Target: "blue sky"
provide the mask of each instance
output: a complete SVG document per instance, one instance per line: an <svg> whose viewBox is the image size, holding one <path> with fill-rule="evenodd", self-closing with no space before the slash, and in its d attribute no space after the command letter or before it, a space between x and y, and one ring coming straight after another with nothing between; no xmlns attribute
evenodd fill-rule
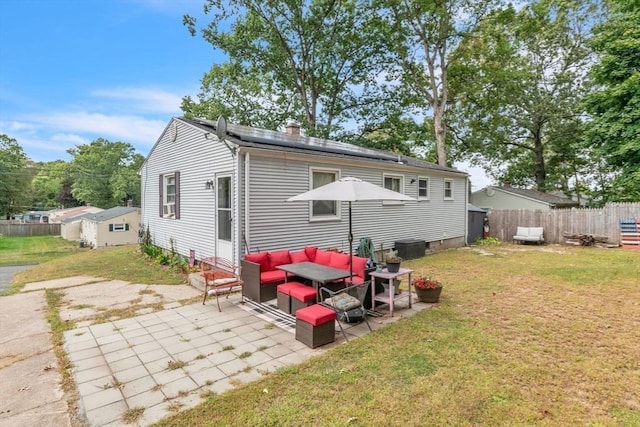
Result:
<svg viewBox="0 0 640 427"><path fill-rule="evenodd" d="M145 157L172 116L181 116L180 104L183 96L199 93L201 76L214 64L224 61L224 56L199 36L192 37L182 23L182 16L186 13L202 17L203 0L0 0L0 132L16 139L33 161L71 160L66 150L99 138L130 143ZM487 184L480 172L459 164L460 169L472 172L474 190Z"/></svg>
<svg viewBox="0 0 640 427"><path fill-rule="evenodd" d="M171 117L181 115L180 104L182 96L198 94L201 76L215 63L225 59L200 37L192 37L182 23L183 13L200 15L204 0L1 0L0 5L0 131L18 140L26 154L35 161L70 160L67 149L102 137L112 141L130 142L145 157Z"/></svg>

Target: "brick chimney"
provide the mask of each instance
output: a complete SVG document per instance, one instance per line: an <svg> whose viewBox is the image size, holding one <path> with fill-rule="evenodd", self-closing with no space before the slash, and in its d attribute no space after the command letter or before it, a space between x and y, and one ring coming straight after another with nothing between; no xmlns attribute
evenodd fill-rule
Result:
<svg viewBox="0 0 640 427"><path fill-rule="evenodd" d="M285 133L289 135L300 135L300 125L294 121L288 121L286 125L286 129Z"/></svg>

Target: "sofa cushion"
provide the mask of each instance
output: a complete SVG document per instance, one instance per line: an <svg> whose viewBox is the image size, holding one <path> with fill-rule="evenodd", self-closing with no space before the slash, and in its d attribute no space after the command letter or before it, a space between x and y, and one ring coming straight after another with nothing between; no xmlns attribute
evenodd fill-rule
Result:
<svg viewBox="0 0 640 427"><path fill-rule="evenodd" d="M327 266L329 266L332 252L330 252L318 249L316 253L315 258L313 262Z"/></svg>
<svg viewBox="0 0 640 427"><path fill-rule="evenodd" d="M293 263L304 262L308 262L309 260L308 256L304 250L300 251L290 253L291 262Z"/></svg>
<svg viewBox="0 0 640 427"><path fill-rule="evenodd" d="M315 262L316 254L318 250L318 248L316 247L305 247L304 250L306 254L309 261L314 262Z"/></svg>
<svg viewBox="0 0 640 427"><path fill-rule="evenodd" d="M268 254L270 270L275 270L276 267L280 265L291 264L291 259L290 254L288 250L282 250L284 251L269 252Z"/></svg>
<svg viewBox="0 0 640 427"><path fill-rule="evenodd" d="M330 257L330 261L328 265L331 267L348 271L350 267L350 258L349 254L340 253L336 252L332 252Z"/></svg>
<svg viewBox="0 0 640 427"><path fill-rule="evenodd" d="M369 259L361 257L355 256L353 258L353 273L359 277L363 279L364 279L365 274L364 273L368 260Z"/></svg>
<svg viewBox="0 0 640 427"><path fill-rule="evenodd" d="M268 253L266 252L257 252L259 253L246 254L244 257L245 260L259 264L260 264L261 268L260 268L262 272L270 270L269 264Z"/></svg>
<svg viewBox="0 0 640 427"><path fill-rule="evenodd" d="M280 283L284 282L287 275L286 271L276 270L261 272L260 277L260 285L264 285L276 283Z"/></svg>

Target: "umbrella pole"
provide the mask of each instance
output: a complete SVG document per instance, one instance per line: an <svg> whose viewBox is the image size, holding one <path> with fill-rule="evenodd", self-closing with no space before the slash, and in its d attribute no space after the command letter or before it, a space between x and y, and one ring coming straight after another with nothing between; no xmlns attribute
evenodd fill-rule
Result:
<svg viewBox="0 0 640 427"><path fill-rule="evenodd" d="M349 234L348 238L349 242L350 267L350 274L349 279L352 284L352 280L353 274L353 256L352 252L353 244L352 223L352 218L351 201L349 201Z"/></svg>

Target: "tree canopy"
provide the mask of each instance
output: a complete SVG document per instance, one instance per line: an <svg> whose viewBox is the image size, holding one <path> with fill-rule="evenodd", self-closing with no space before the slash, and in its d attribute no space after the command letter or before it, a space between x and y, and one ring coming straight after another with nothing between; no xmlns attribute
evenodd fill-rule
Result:
<svg viewBox="0 0 640 427"><path fill-rule="evenodd" d="M608 3L609 9L606 21L595 27L591 46L600 57L590 73L599 89L591 93L586 100L586 107L590 117L586 139L587 145L594 148L596 157L604 158L608 167L606 179L600 180L602 201L640 201L640 1L613 0Z"/></svg>
<svg viewBox="0 0 640 427"><path fill-rule="evenodd" d="M277 128L282 126L290 119L297 120L309 135L328 137L341 130L341 126L364 110L370 112L375 109L378 96L375 79L381 69L382 45L380 37L376 35L374 22L380 18L364 1L300 0L271 1L251 0L207 0L205 6L205 12L212 15L212 20L201 31L203 38L228 56L227 62L213 66L202 79L202 89L197 102L189 97L184 98L182 108L187 116L202 116L212 119L221 113L242 124ZM198 30L196 18L186 15L183 22L194 36Z"/></svg>
<svg viewBox="0 0 640 427"><path fill-rule="evenodd" d="M140 179L137 172L144 160L143 156L135 152L134 147L127 143L121 142L111 142L101 137L89 144L83 144L67 151L73 156L70 166L71 173L74 181L72 189L73 196L80 201L105 209L126 204L127 200L132 200L134 205L140 205Z"/></svg>
<svg viewBox="0 0 640 427"><path fill-rule="evenodd" d="M27 167L29 163L27 158L17 140L5 134L0 134L0 216L5 217L9 217L14 214L22 212L30 207L30 184L33 173Z"/></svg>
<svg viewBox="0 0 640 427"><path fill-rule="evenodd" d="M525 187L534 187L542 191L567 189L568 181L583 172L585 154L581 147L582 123L580 101L590 88L585 74L591 56L586 44L588 33L587 21L593 16L593 8L585 2L578 4L553 0L542 0L528 5L517 11L512 6L494 13L479 26L473 35L462 44L456 53L462 59L452 72L456 103L452 116L455 123L457 148L473 158L498 180Z"/></svg>

